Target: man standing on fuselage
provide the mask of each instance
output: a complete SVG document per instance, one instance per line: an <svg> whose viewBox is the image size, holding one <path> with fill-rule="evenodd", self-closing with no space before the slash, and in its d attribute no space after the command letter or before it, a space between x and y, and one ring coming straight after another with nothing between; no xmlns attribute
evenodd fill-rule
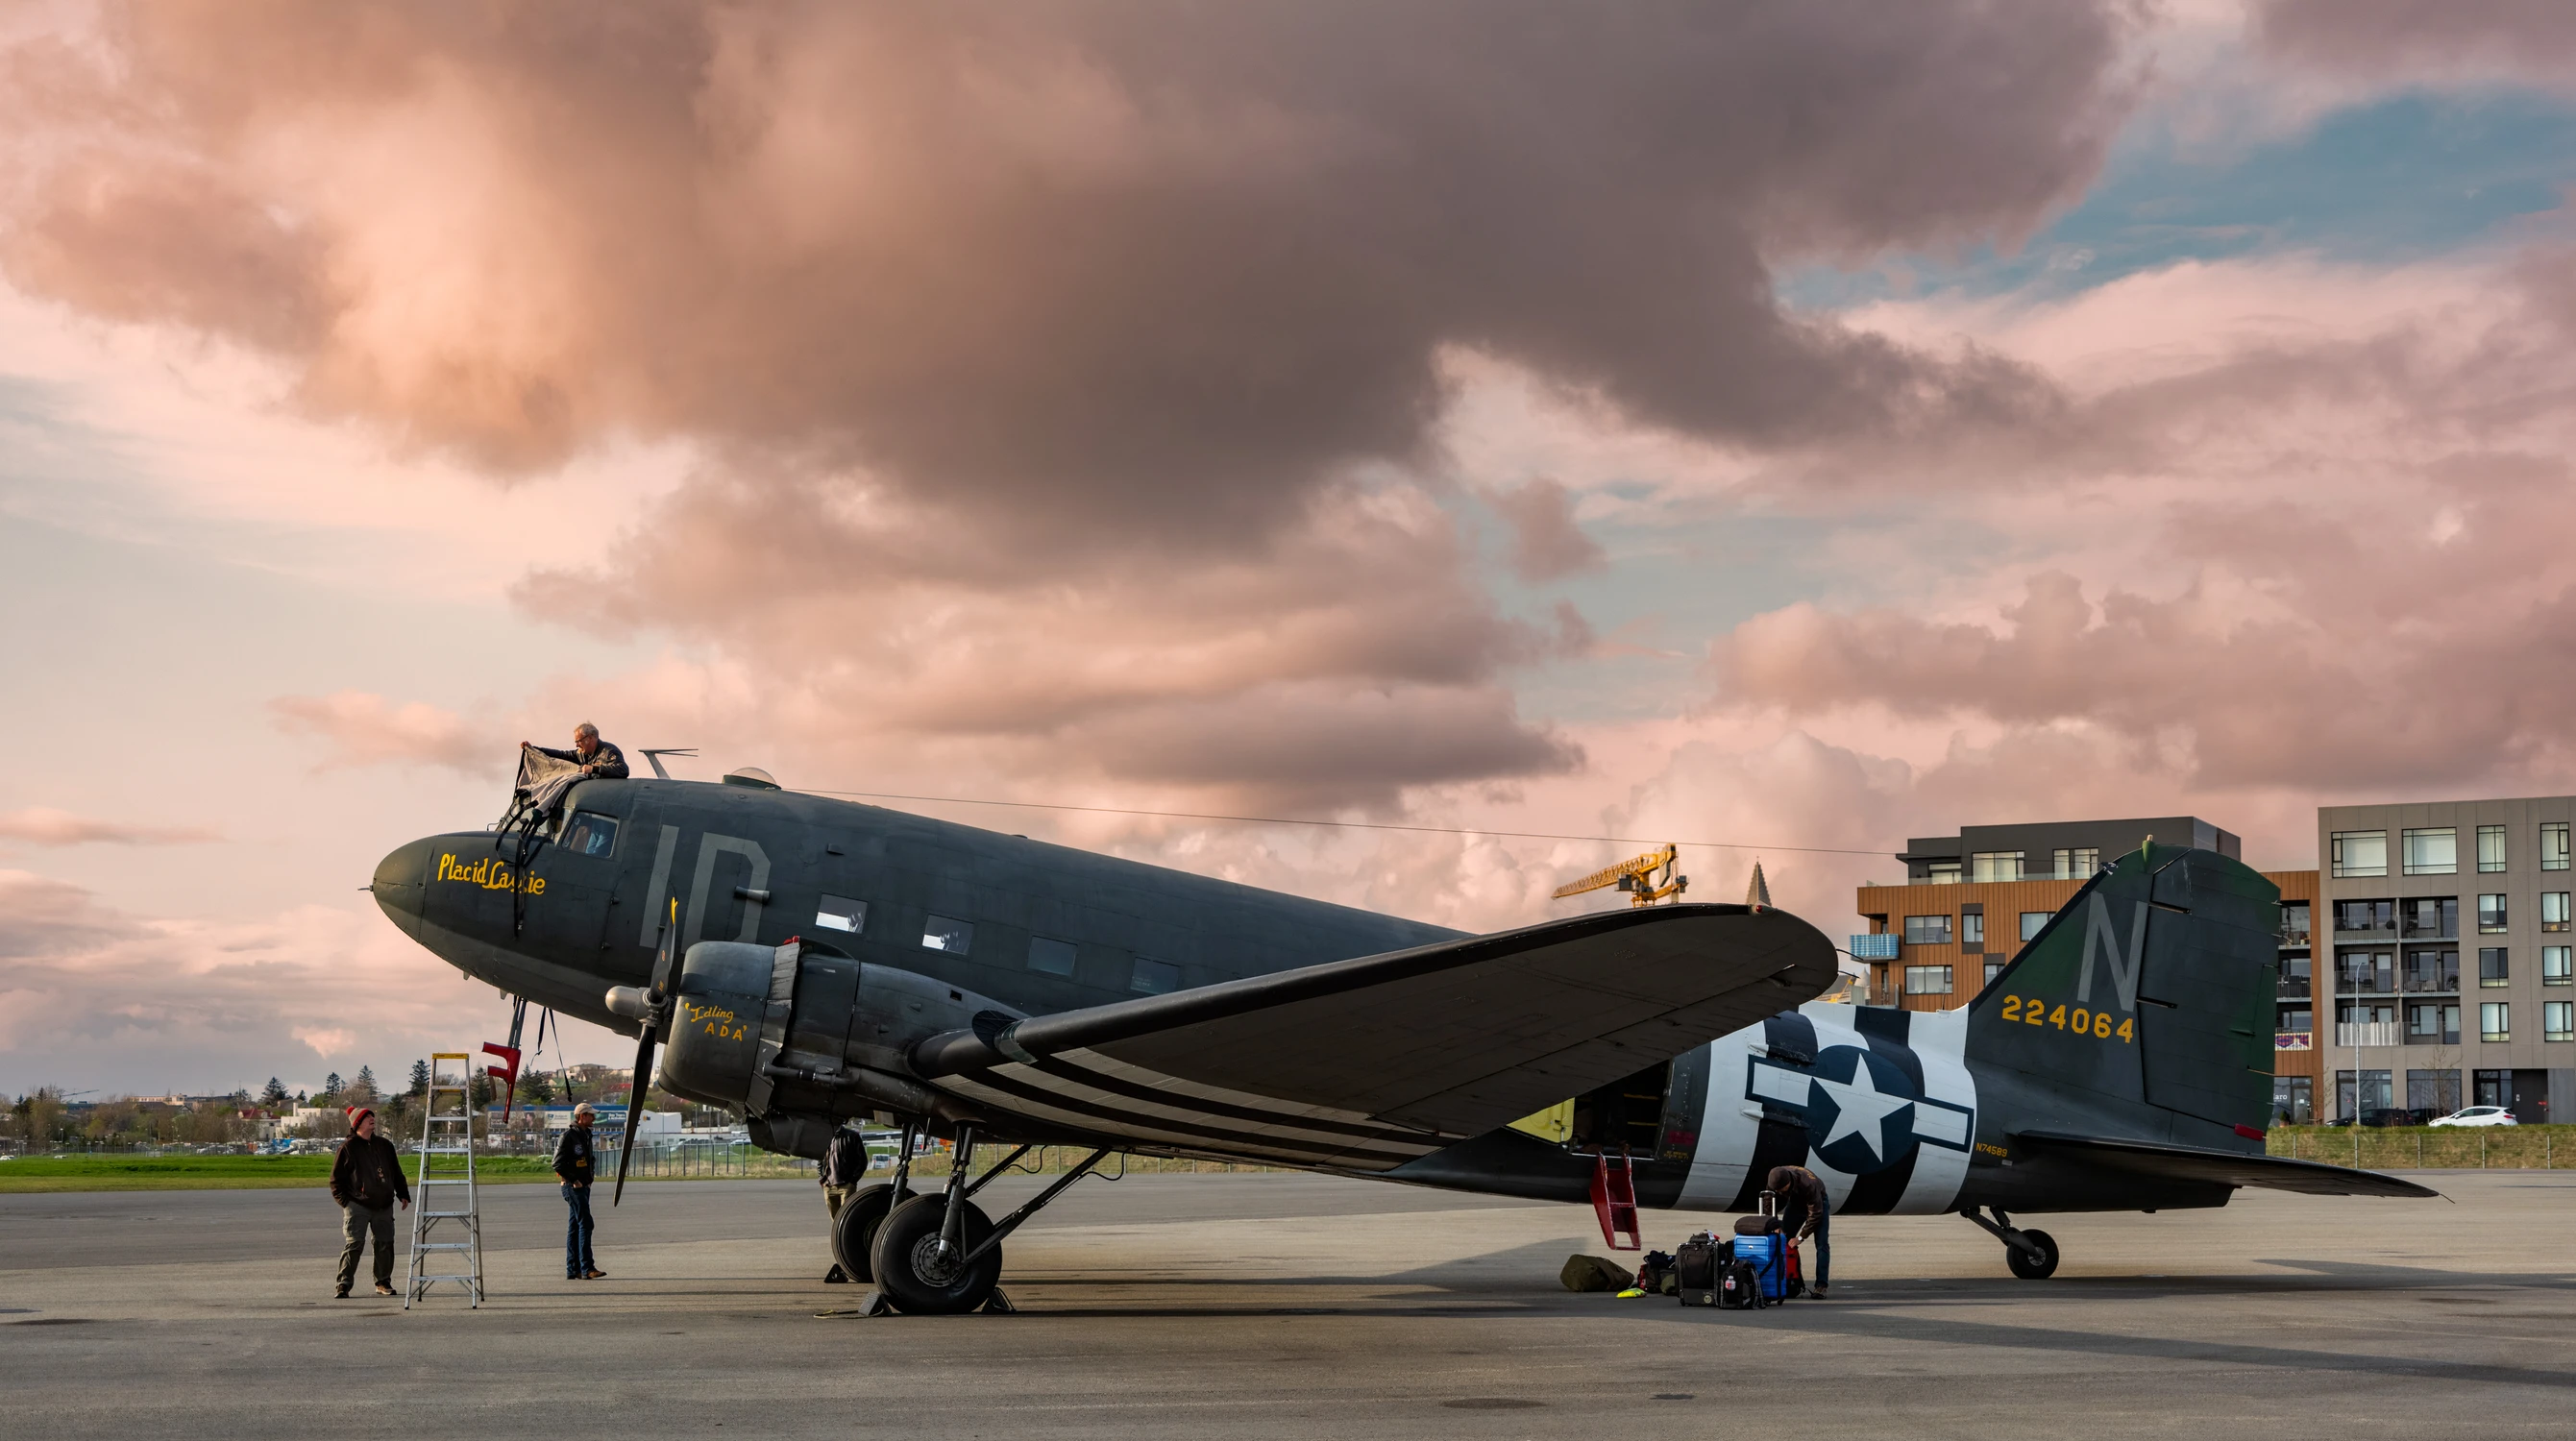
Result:
<svg viewBox="0 0 2576 1441"><path fill-rule="evenodd" d="M555 759L578 764L586 776L602 779L628 779L629 771L620 749L602 739L593 723L584 720L575 727L572 749L566 750L533 746L531 742L523 741L522 746Z"/></svg>

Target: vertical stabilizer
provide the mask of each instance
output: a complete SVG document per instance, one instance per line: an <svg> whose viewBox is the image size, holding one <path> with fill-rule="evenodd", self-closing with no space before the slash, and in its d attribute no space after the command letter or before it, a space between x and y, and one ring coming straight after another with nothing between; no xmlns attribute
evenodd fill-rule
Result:
<svg viewBox="0 0 2576 1441"><path fill-rule="evenodd" d="M2278 889L2255 871L2213 851L2149 845L2118 861L2079 891L1970 1006L1968 1056L1980 1066L2018 1072L2035 1083L2030 1092L2091 1113L2116 1133L2241 1146L2261 1136L2271 1105L2271 1018L2277 978Z"/></svg>

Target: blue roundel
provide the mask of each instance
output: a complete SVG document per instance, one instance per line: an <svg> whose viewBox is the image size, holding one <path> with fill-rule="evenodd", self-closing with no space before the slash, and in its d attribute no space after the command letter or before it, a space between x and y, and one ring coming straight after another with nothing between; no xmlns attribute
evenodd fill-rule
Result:
<svg viewBox="0 0 2576 1441"><path fill-rule="evenodd" d="M1805 1115L1810 1146L1817 1158L1835 1170L1856 1175L1882 1171L1911 1155L1918 1143L1912 1126L1921 1089L1897 1064L1861 1046L1826 1047L1818 1055L1812 1069Z"/></svg>

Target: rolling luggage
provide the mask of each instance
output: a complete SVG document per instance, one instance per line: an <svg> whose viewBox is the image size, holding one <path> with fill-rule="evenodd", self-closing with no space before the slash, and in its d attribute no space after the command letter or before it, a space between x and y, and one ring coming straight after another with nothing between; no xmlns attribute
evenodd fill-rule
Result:
<svg viewBox="0 0 2576 1441"><path fill-rule="evenodd" d="M1741 1236L1758 1236L1773 1233L1781 1229L1782 1220L1778 1212L1778 1198L1775 1192L1764 1190L1759 1193L1757 1201L1759 1209L1757 1214L1737 1218L1734 1227L1735 1234Z"/></svg>
<svg viewBox="0 0 2576 1441"><path fill-rule="evenodd" d="M1713 1306L1719 1304L1722 1287L1721 1268L1729 1259L1726 1249L1714 1236L1704 1232L1694 1235L1676 1250L1672 1269L1679 1303L1686 1306Z"/></svg>
<svg viewBox="0 0 2576 1441"><path fill-rule="evenodd" d="M1787 1282L1790 1264L1785 1256L1791 1249L1785 1237L1775 1232L1757 1236L1738 1235L1732 1241L1732 1259L1750 1267L1765 1303L1784 1301L1788 1297Z"/></svg>

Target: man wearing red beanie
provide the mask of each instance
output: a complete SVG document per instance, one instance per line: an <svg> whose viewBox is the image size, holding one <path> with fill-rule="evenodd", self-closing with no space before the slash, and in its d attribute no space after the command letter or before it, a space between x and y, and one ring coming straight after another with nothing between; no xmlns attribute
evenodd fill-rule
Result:
<svg viewBox="0 0 2576 1441"><path fill-rule="evenodd" d="M350 1294L365 1240L373 1232L375 1292L387 1296L396 1294L392 1286L393 1254L393 1207L398 1203L407 1209L410 1197L395 1145L377 1134L377 1119L372 1109L361 1107L351 1112L351 1133L337 1153L330 1178L330 1194L344 1212L344 1246L339 1263L336 1296L344 1299Z"/></svg>

